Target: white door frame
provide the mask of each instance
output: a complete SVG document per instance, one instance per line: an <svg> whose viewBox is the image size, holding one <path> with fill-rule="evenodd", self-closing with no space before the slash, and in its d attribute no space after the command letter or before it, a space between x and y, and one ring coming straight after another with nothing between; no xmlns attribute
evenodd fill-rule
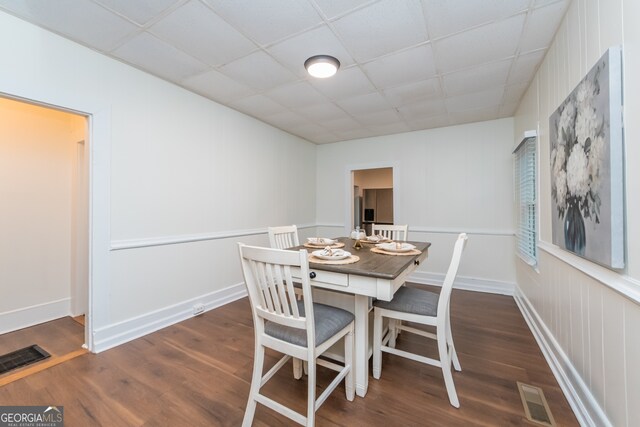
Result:
<svg viewBox="0 0 640 427"><path fill-rule="evenodd" d="M88 200L88 237L88 267L87 312L85 318L85 347L90 351L95 352L94 336L96 329L107 324L109 317L109 308L108 304L110 276L110 143L111 115L109 106L92 105L72 100L65 93L49 94L49 98L45 99L37 94L26 93L30 90L25 88L23 93L8 93L0 91L0 96L15 100L84 116L87 118L87 127L85 145L88 149L85 153L85 160L88 164L87 178L89 191Z"/></svg>
<svg viewBox="0 0 640 427"><path fill-rule="evenodd" d="M400 166L399 162L393 161L385 161L383 162L368 163L358 164L346 165L345 170L345 212L344 235L349 236L352 229L353 219L353 206L354 196L353 188L354 184L353 176L353 172L359 170L387 168L392 168L393 182L393 199L394 223L403 223L399 220L404 218L404 214L401 210L402 202L402 195L400 181Z"/></svg>

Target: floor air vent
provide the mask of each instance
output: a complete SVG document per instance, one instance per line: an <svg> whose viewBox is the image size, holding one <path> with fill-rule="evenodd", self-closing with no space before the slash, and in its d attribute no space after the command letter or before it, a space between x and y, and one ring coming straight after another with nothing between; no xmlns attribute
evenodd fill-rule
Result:
<svg viewBox="0 0 640 427"><path fill-rule="evenodd" d="M33 345L19 350L0 356L0 374L3 374L7 372L39 361L50 357L50 354L37 345Z"/></svg>
<svg viewBox="0 0 640 427"><path fill-rule="evenodd" d="M555 427L556 425L550 410L543 392L541 388L519 382L517 382L518 387L524 408L525 413L528 420L538 424L551 427Z"/></svg>

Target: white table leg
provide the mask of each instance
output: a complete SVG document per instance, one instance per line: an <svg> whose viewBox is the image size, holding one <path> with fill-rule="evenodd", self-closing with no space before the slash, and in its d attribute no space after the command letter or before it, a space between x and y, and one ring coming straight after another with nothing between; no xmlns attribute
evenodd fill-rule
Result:
<svg viewBox="0 0 640 427"><path fill-rule="evenodd" d="M355 295L355 357L356 361L355 372L356 394L362 397L366 395L368 387L368 373L369 347L368 343L369 335L369 297L360 295Z"/></svg>

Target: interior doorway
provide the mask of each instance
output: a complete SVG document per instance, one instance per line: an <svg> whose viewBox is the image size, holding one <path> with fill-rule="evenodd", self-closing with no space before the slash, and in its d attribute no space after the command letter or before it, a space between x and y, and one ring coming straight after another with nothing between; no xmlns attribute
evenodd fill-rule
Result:
<svg viewBox="0 0 640 427"><path fill-rule="evenodd" d="M353 191L353 226L362 228L369 236L371 233L371 228L372 224L394 224L394 192L393 167L384 167L382 168L360 169L352 171Z"/></svg>
<svg viewBox="0 0 640 427"><path fill-rule="evenodd" d="M86 344L87 328L83 318L89 316L89 179L88 122L87 116L5 97L0 97L0 191L4 206L0 214L0 293L0 349L7 350L7 342L23 342L18 336L27 334L43 342L56 334L76 347ZM64 350L57 344L51 344L54 349L52 356ZM69 339L68 334L78 334ZM65 317L70 321L60 322Z"/></svg>

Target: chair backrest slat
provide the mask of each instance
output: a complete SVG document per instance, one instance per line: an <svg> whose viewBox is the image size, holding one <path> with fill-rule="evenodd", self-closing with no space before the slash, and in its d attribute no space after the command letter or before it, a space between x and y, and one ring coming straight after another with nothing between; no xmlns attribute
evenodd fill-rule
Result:
<svg viewBox="0 0 640 427"><path fill-rule="evenodd" d="M453 284L455 280L460 263L463 250L465 249L468 238L467 233L460 233L454 246L452 258L442 286L438 303L438 314L445 313L449 306L449 301L452 291Z"/></svg>
<svg viewBox="0 0 640 427"><path fill-rule="evenodd" d="M269 290L272 303L273 311L278 314L282 314L282 307L283 301L281 301L280 295L278 291L277 280L275 276L275 266L271 264L264 263L265 268L266 282Z"/></svg>
<svg viewBox="0 0 640 427"><path fill-rule="evenodd" d="M293 279L291 273L291 269L289 266L285 266L284 269L285 276L284 277L286 289L286 293L291 309L291 314L296 318L300 317L298 306L296 302L296 292L293 285Z"/></svg>
<svg viewBox="0 0 640 427"><path fill-rule="evenodd" d="M372 234L377 235L381 235L386 238L397 241L406 241L408 233L408 225L390 225L372 224Z"/></svg>
<svg viewBox="0 0 640 427"><path fill-rule="evenodd" d="M291 251L250 246L239 244L239 248L244 277L256 322L264 322L265 319L288 326L307 330L308 336L314 339L313 311L307 254L306 250L296 251ZM301 277L295 279L302 283L303 301L306 316L301 316L294 286L293 268L299 268Z"/></svg>
<svg viewBox="0 0 640 427"><path fill-rule="evenodd" d="M270 244L271 248L285 249L300 245L299 240L296 224L289 226L268 227L268 232Z"/></svg>

